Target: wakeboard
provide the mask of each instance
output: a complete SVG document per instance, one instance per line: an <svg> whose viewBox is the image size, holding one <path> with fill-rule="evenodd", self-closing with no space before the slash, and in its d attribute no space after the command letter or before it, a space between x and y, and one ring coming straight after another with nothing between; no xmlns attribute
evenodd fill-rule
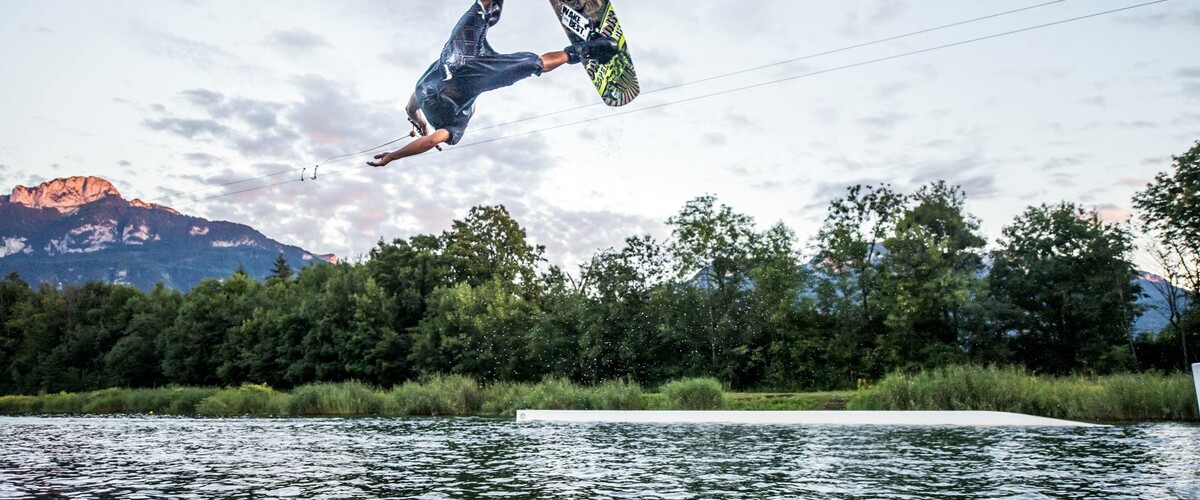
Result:
<svg viewBox="0 0 1200 500"><path fill-rule="evenodd" d="M550 0L571 43L575 43L601 37L611 37L618 42L619 52L608 64L601 64L593 60L586 61L585 68L589 77L603 100L608 106L615 107L623 106L634 100L641 91L634 66L623 31L612 4L612 0Z"/></svg>

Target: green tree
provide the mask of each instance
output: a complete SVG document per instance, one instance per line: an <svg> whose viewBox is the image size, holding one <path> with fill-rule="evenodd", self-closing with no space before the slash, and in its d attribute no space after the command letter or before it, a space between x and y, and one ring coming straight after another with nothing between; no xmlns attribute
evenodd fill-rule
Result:
<svg viewBox="0 0 1200 500"><path fill-rule="evenodd" d="M366 265L371 277L392 299L395 313L394 328L399 332L416 326L425 314L425 299L435 288L449 284L450 269L446 259L441 256L445 241L433 235L417 235L406 241L398 239L389 244L382 241L372 250Z"/></svg>
<svg viewBox="0 0 1200 500"><path fill-rule="evenodd" d="M310 331L312 322L306 299L301 292L301 287L296 281L270 280L270 284L261 290L253 302L253 309L248 318L230 329L221 348L221 363L217 368L217 375L226 385L235 385L245 382L265 384L280 388L296 385L287 376L288 370L302 355L300 344L304 335ZM301 281L306 273L317 272L310 269L301 270Z"/></svg>
<svg viewBox="0 0 1200 500"><path fill-rule="evenodd" d="M968 339L979 340L967 327L979 324L969 316L982 312L974 306L986 292L980 273L982 266L982 248L987 242L979 233L979 221L965 211L965 195L960 189L941 181L921 188L912 196L892 235L883 242L885 252L881 259L881 284L886 315L884 334L879 338L878 353L875 357L888 365L889 369L927 367L965 362L964 344Z"/></svg>
<svg viewBox="0 0 1200 500"><path fill-rule="evenodd" d="M657 381L670 349L663 341L652 298L656 286L660 285L667 271L662 246L649 236L627 238L623 249L602 251L581 267L581 283L579 289L583 302L578 309L578 327L575 333L578 358L573 377L582 382L591 383L620 378L630 378L645 382Z"/></svg>
<svg viewBox="0 0 1200 500"><path fill-rule="evenodd" d="M813 303L806 293L811 287L812 274L800 265L795 235L785 224L778 223L762 234L753 250L753 264L748 273L753 286L743 300L743 307L747 312L741 344L736 348L738 365L731 367L732 383L741 387L761 386L777 390L811 387L815 384L821 351L812 319Z"/></svg>
<svg viewBox="0 0 1200 500"><path fill-rule="evenodd" d="M157 340L159 349L163 356L162 365L163 373L169 383L189 385L217 385L222 382L217 370L236 354L226 342L230 332L252 316L260 284L239 271L224 281L206 280L197 285L186 297L173 324L164 330Z"/></svg>
<svg viewBox="0 0 1200 500"><path fill-rule="evenodd" d="M279 253L274 265L272 273L268 277L268 283L275 281L287 281L292 277L293 272L282 252Z"/></svg>
<svg viewBox="0 0 1200 500"><path fill-rule="evenodd" d="M342 381L351 379L386 385L401 382L408 376L407 348L401 335L391 326L395 315L386 292L373 280L365 266L344 264L320 266L321 270L309 268L302 273L298 282L303 293L301 301L305 317L299 320L282 314L281 323L305 325L305 331L298 344L299 351L291 353L288 358L298 358L287 371L290 384L312 381ZM293 344L295 339L274 340L283 345Z"/></svg>
<svg viewBox="0 0 1200 500"><path fill-rule="evenodd" d="M872 186L855 185L848 188L846 196L834 200L829 206L825 220L816 237L817 255L813 262L816 272L816 305L822 318L821 341L826 347L826 360L829 367L842 373L830 376L849 386L858 378L879 378L888 369L886 362L877 358L877 335L885 329L883 270L880 265L884 252L883 242L893 234L907 203L906 197L892 190L888 185Z"/></svg>
<svg viewBox="0 0 1200 500"><path fill-rule="evenodd" d="M28 284L15 273L11 273L7 278L0 282L0 394L6 394L15 393L18 388L13 379L13 360L23 340L23 331L14 324L10 323L19 307L28 311L28 304L34 300L34 295Z"/></svg>
<svg viewBox="0 0 1200 500"><path fill-rule="evenodd" d="M1128 368L1132 361L1128 342L1137 309L1135 302L1141 290L1132 280L1137 276L1128 258L1132 250L1131 237L1124 227L1102 222L1094 211L1086 211L1070 202L1051 206L1031 207L1002 231L1001 248L992 254L994 263L989 279L992 295L1009 306L1004 325L1013 333L1016 355L1032 369L1054 373L1068 373L1076 370L1102 372Z"/></svg>
<svg viewBox="0 0 1200 500"><path fill-rule="evenodd" d="M105 387L151 387L165 382L161 370L161 357L157 348L157 338L163 326L173 324L183 299L182 294L168 289L160 282L149 295L137 295L125 304L129 318L121 337L103 357Z"/></svg>
<svg viewBox="0 0 1200 500"><path fill-rule="evenodd" d="M11 382L17 391L23 393L66 390L69 382L65 377L67 367L60 363L61 358L52 356L53 350L60 344L68 327L68 305L62 294L49 285L42 283L29 301L18 302L12 311L6 326L14 331L21 331L21 341L14 352L9 366Z"/></svg>
<svg viewBox="0 0 1200 500"><path fill-rule="evenodd" d="M688 201L678 214L668 219L667 223L672 229L672 243L667 247L674 260L677 279L689 279L700 273L700 280L709 281L718 289L723 289L729 284L741 286L748 270L748 260L758 237L752 217L734 212L732 208L723 204L716 208L716 196L707 195Z"/></svg>
<svg viewBox="0 0 1200 500"><path fill-rule="evenodd" d="M512 218L505 206L474 206L465 219L453 221L451 230L443 234L444 249L442 254L448 269L451 283L478 286L494 281L516 289L527 298L536 298L539 281L536 268L543 261L544 247L531 245L527 242L525 230Z"/></svg>
<svg viewBox="0 0 1200 500"><path fill-rule="evenodd" d="M744 345L745 308L737 307L752 286L749 279L754 253L760 242L753 217L735 212L731 207L723 204L717 207L715 196L707 195L688 201L677 216L670 217L667 222L672 229L672 242L667 246L677 279L691 279L691 289L670 294L704 314L699 330L680 332L673 337L687 339L690 352L703 351L707 356L705 373L727 380L734 378L733 369L750 354L751 349ZM681 322L671 326L688 325L692 322Z"/></svg>
<svg viewBox="0 0 1200 500"><path fill-rule="evenodd" d="M453 287L436 289L429 299L429 309L425 318L413 332L412 363L421 374L451 373L467 375L482 381L517 380L529 380L534 376L527 361L528 351L528 334L535 322L536 307L510 290L510 285L496 280L475 286L465 283Z"/></svg>
<svg viewBox="0 0 1200 500"><path fill-rule="evenodd" d="M1156 243L1154 254L1168 280L1173 284L1187 288L1193 298L1200 297L1200 141L1182 155L1173 157L1173 172L1160 172L1145 190L1134 195L1133 202L1141 221ZM1196 322L1182 321L1184 314L1197 314L1194 306L1190 312L1172 311L1172 334L1178 339L1183 368L1200 359L1189 342L1189 338L1200 336L1200 331L1192 326Z"/></svg>

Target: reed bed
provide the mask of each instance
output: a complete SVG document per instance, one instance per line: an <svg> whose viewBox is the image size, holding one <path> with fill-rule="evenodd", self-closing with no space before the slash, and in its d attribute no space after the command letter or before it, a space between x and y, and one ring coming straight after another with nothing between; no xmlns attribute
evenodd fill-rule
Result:
<svg viewBox="0 0 1200 500"><path fill-rule="evenodd" d="M200 415L221 416L254 415L268 416L286 414L291 399L288 394L276 391L267 385L255 384L244 384L240 387L220 389L201 401L196 407L195 413Z"/></svg>
<svg viewBox="0 0 1200 500"><path fill-rule="evenodd" d="M612 381L595 386L583 386L562 378L549 378L537 383L481 383L460 375L435 376L385 389L354 382L308 384L285 392L264 385L250 384L227 388L171 387L147 389L111 389L82 393L0 396L0 414L149 414L226 416L512 416L520 409L567 410L879 410L993 410L1088 421L1200 421L1190 375L1149 373L1091 377L1045 377L1017 368L957 366L911 374L892 374L873 386L865 385L857 392L802 393L733 393L725 391L719 381L711 378L693 378L670 381L651 394L634 382Z"/></svg>
<svg viewBox="0 0 1200 500"><path fill-rule="evenodd" d="M663 397L661 401L665 402L668 409L685 410L721 410L726 408L726 400L722 385L718 380L711 378L688 378L668 382L659 389Z"/></svg>
<svg viewBox="0 0 1200 500"><path fill-rule="evenodd" d="M478 414L482 401L482 392L477 382L470 378L458 375L431 377L420 382L407 382L394 388L387 394L383 413L389 415L424 416L466 416Z"/></svg>
<svg viewBox="0 0 1200 500"><path fill-rule="evenodd" d="M1193 421L1198 419L1196 397L1191 377L1185 374L1138 373L1094 377L1088 376L1047 377L1034 374L1021 368L1003 367L954 366L911 374L892 374L873 386L864 387L847 403L850 410L972 410L1013 412L1063 419L1098 421Z"/></svg>
<svg viewBox="0 0 1200 500"><path fill-rule="evenodd" d="M300 386L292 391L286 405L287 414L294 416L356 416L379 415L384 406L385 398L384 394L360 382L344 382L342 383L317 383Z"/></svg>

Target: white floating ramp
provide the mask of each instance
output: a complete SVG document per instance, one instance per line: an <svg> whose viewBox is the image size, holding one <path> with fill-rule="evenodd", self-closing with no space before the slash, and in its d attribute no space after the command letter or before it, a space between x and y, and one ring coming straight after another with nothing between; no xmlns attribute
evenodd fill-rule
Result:
<svg viewBox="0 0 1200 500"><path fill-rule="evenodd" d="M1095 427L1100 425L1013 413L986 411L575 411L553 410L518 410L516 422L595 422L676 424L680 423L723 424L882 426L952 426L975 427L1015 426L1040 427Z"/></svg>

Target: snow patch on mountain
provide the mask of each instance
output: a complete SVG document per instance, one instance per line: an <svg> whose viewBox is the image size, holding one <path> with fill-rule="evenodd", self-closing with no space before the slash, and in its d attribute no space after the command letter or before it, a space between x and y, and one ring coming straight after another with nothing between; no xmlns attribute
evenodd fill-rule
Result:
<svg viewBox="0 0 1200 500"><path fill-rule="evenodd" d="M116 242L116 220L111 220L106 224L87 224L71 230L60 239L51 239L44 250L50 255L59 254L72 254L97 252L108 248L108 244Z"/></svg>
<svg viewBox="0 0 1200 500"><path fill-rule="evenodd" d="M237 240L228 241L226 240L219 240L211 242L211 246L215 248L230 248L248 246L259 246L256 241L248 237L244 237Z"/></svg>
<svg viewBox="0 0 1200 500"><path fill-rule="evenodd" d="M142 224L138 226L129 226L125 227L122 233L122 243L129 245L141 245L153 238L157 239L157 235L152 235L149 226Z"/></svg>
<svg viewBox="0 0 1200 500"><path fill-rule="evenodd" d="M4 244L0 249L0 258L1 258L20 253L31 254L33 250L27 247L27 239L23 237L5 237L0 241Z"/></svg>

